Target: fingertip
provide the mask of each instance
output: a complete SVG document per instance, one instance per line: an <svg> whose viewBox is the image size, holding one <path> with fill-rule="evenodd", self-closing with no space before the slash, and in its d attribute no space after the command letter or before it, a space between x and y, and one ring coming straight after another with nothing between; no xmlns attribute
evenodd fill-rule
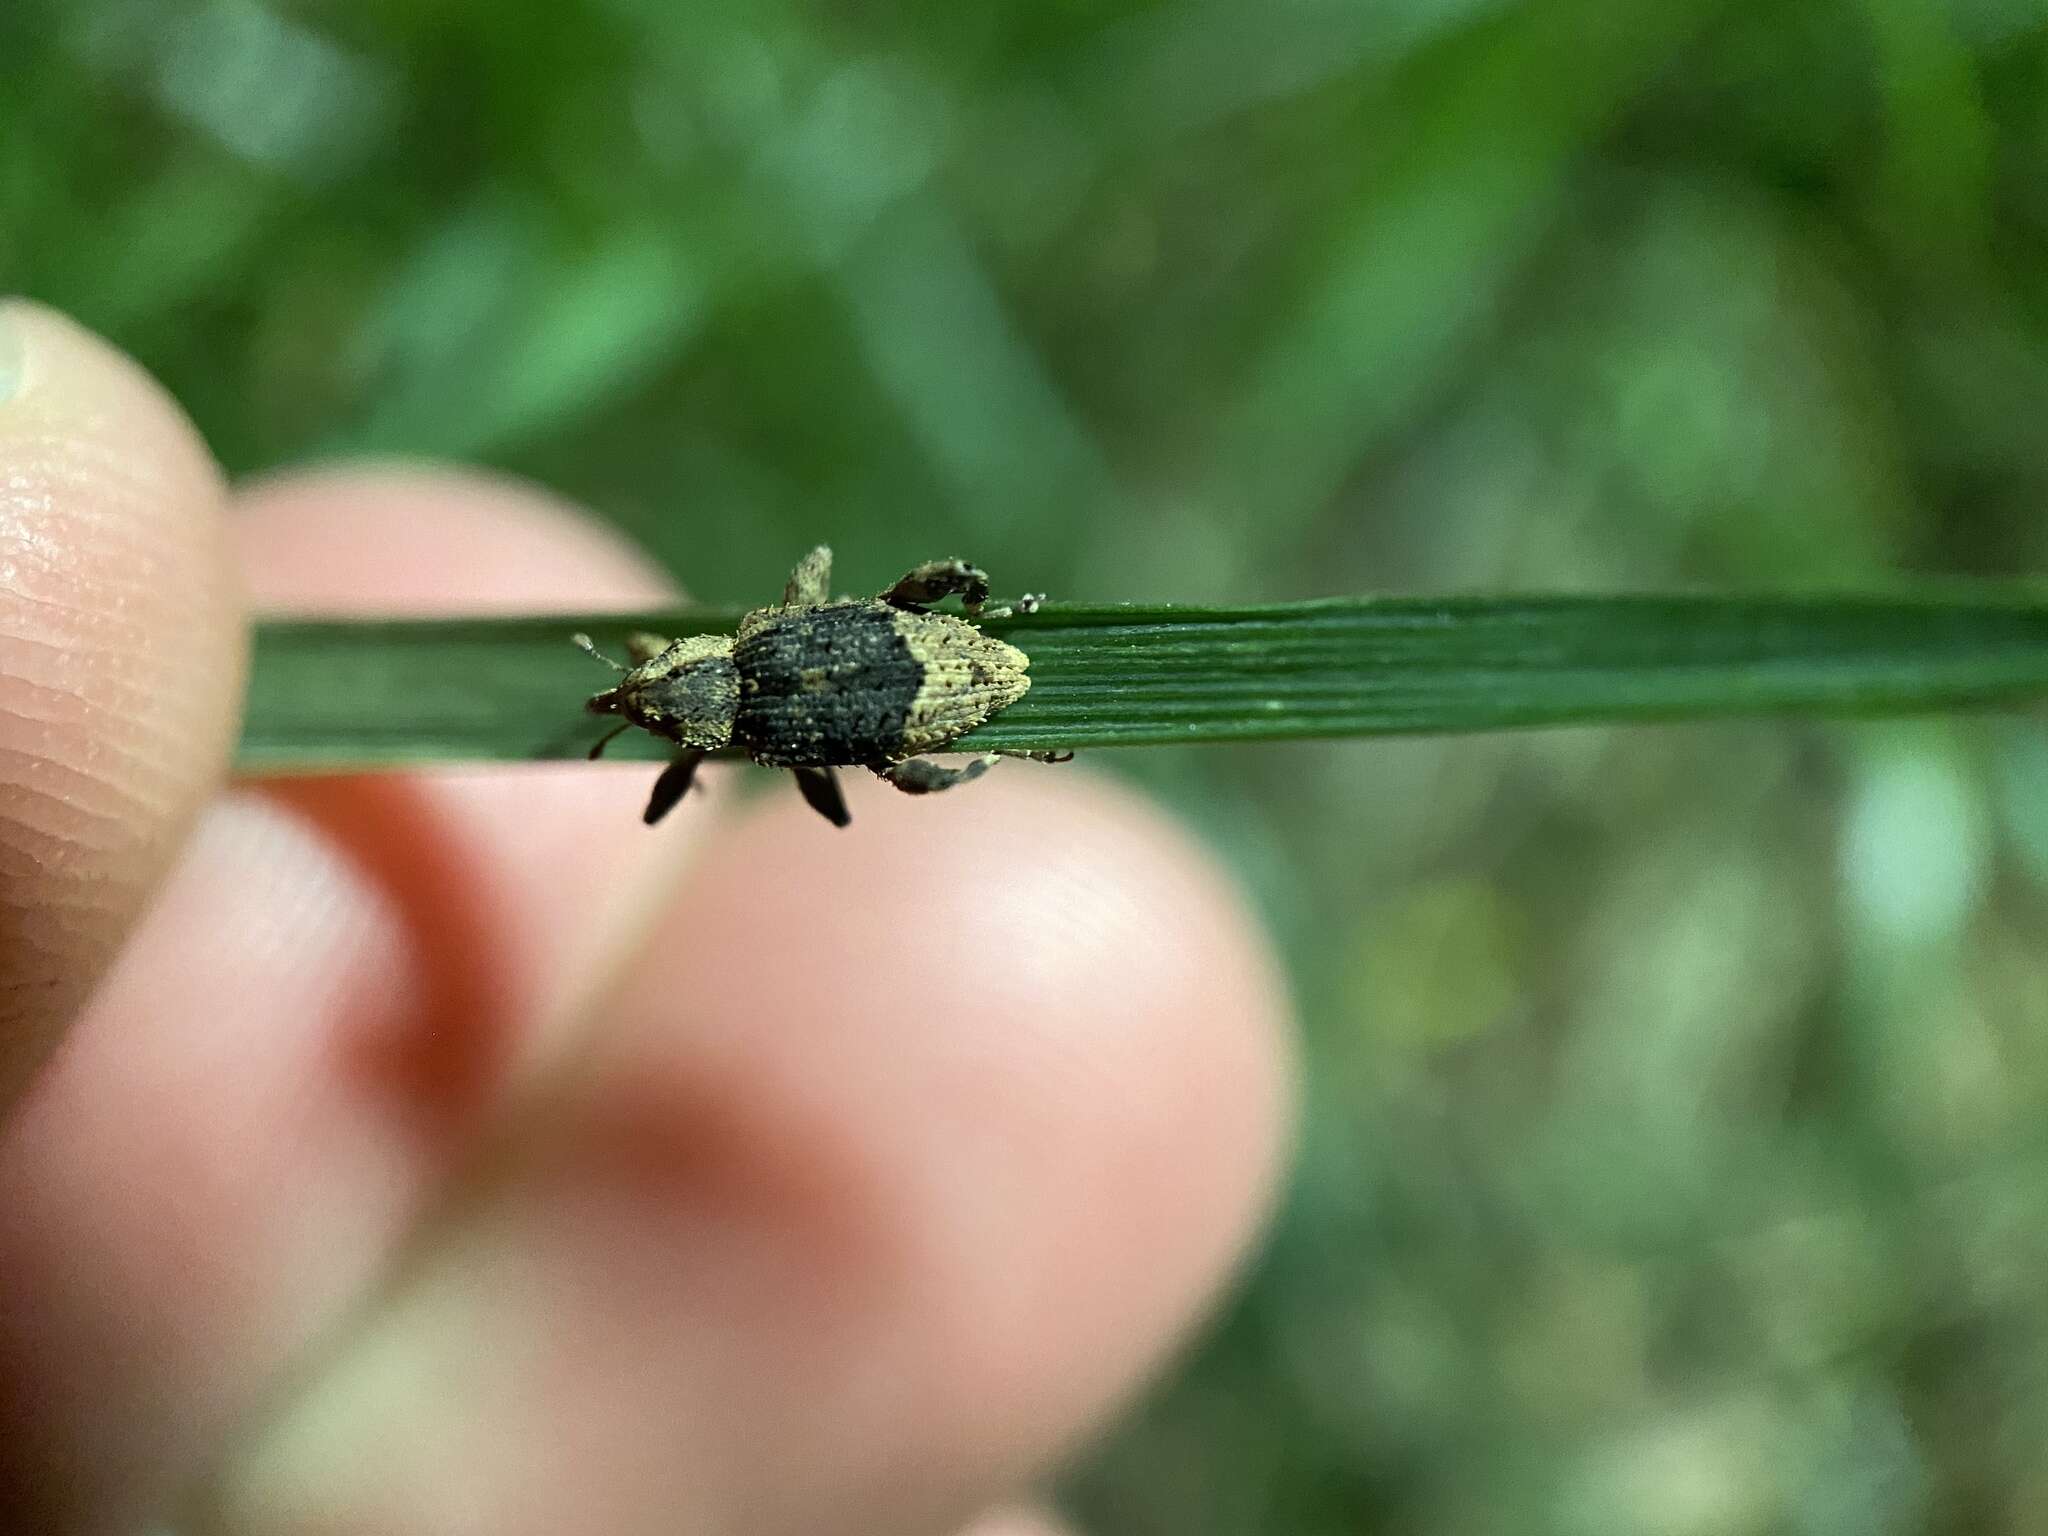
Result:
<svg viewBox="0 0 2048 1536"><path fill-rule="evenodd" d="M1020 764L967 790L916 799L854 785L854 826L835 832L790 793L711 833L692 882L628 963L579 1095L325 1376L248 1448L219 1486L224 1529L277 1529L316 1509L355 1528L385 1528L459 1481L492 1529L649 1528L650 1514L732 1531L937 1529L1025 1483L1136 1387L1204 1312L1243 1254L1270 1200L1290 1112L1289 1005L1268 947L1235 887L1184 831L1113 782Z"/></svg>
<svg viewBox="0 0 2048 1536"><path fill-rule="evenodd" d="M1200 1313L1232 1270L1268 1209L1290 1141L1296 1089L1291 997L1270 943L1239 886L1203 844L1146 797L1101 771L1015 763L956 793L910 798L860 775L849 788L855 826L837 835L785 799L713 840L696 891L713 892L735 928L719 942L716 913L699 909L687 921L702 949L745 957L717 972L707 994L790 1020L843 1019L826 1046L850 1053L842 1065L903 1093L847 1105L849 1139L919 1131L889 1175L895 1188L933 1197L905 1214L949 1236L959 1333L947 1349L964 1385L976 1377L1032 1386L1008 1398L1013 1409L1038 1402L1041 1445L1092 1419L1142 1375ZM766 912L792 933L823 934L768 980L759 975L765 930L749 955L740 930ZM1043 1250L976 1245L992 1202L1019 1219L1006 1234ZM1014 1308L1012 1328L987 1326L995 1306ZM1062 1267L1077 1252L1091 1258L1085 1277ZM1006 1419L992 1437L1014 1442L1019 1423ZM1052 1370L1048 1349L1065 1350L1070 1370ZM977 1159L985 1182L962 1179ZM1074 1286L1063 1299L1048 1278Z"/></svg>
<svg viewBox="0 0 2048 1536"><path fill-rule="evenodd" d="M638 819L655 771L641 763L448 766L433 772L274 782L268 791L311 818L387 888L427 881L436 898L412 903L415 928L434 928L438 909L489 906L497 938L485 969L557 1026L567 1027L589 972L632 938L686 862L678 856L710 819L700 804L660 835L647 835ZM612 527L544 488L508 475L423 462L380 462L288 472L238 488L231 528L247 585L259 607L272 612L363 617L605 610L674 603L674 580ZM536 1060L548 1059L553 1034L527 1043ZM463 903L449 900L449 881L473 893ZM456 964L447 945L435 945L445 963Z"/></svg>
<svg viewBox="0 0 2048 1536"><path fill-rule="evenodd" d="M730 1377L702 1364L695 1413L734 1423L779 1422L804 1399L818 1444L863 1443L877 1465L924 1465L935 1484L990 1493L1029 1478L1126 1398L1203 1317L1242 1260L1270 1207L1290 1135L1295 1082L1290 999L1268 939L1234 880L1188 831L1132 789L1099 772L1014 763L954 793L911 798L858 775L848 786L854 825L837 833L787 793L711 837L694 881L646 953L688 959L687 982L653 964L627 989L617 1018L623 1045L590 1145L646 1140L670 1153L682 1208L706 1223L679 1236L704 1290L669 1303L703 1330L743 1297L780 1296L784 1314L719 1351ZM867 1346L857 1391L829 1378L859 1347ZM777 1373L790 1358L831 1363L809 1381Z"/></svg>
<svg viewBox="0 0 2048 1536"><path fill-rule="evenodd" d="M565 1027L590 976L638 932L687 863L685 851L716 816L717 796L701 796L655 835L640 826L640 813L656 771L643 763L505 763L445 767L433 772L274 782L268 790L319 821L357 862L407 879L459 865L459 878L497 909L493 970L522 997L546 996L545 1016ZM260 609L359 617L620 610L673 604L678 588L662 568L602 520L538 485L506 475L423 462L381 462L283 473L237 489L231 528L246 583Z"/></svg>
<svg viewBox="0 0 2048 1536"><path fill-rule="evenodd" d="M296 613L345 612L358 615L548 611L567 601L590 607L654 606L676 600L675 583L660 567L591 515L539 486L510 476L423 462L385 462L289 472L250 483L237 492L233 533L255 603L262 609Z"/></svg>
<svg viewBox="0 0 2048 1536"><path fill-rule="evenodd" d="M1064 1087L1091 1090L1098 1130L1128 1129L1127 1108L1157 1099L1194 1112L1217 1168L1242 1180L1213 1210L1234 1234L1263 1200L1289 1133L1295 1087L1289 989L1260 922L1239 885L1204 844L1150 799L1101 770L1015 762L949 795L907 796L860 773L847 781L854 826L835 835L790 796L774 796L707 849L699 883L731 911L788 910L799 877L808 907L840 913L844 958L866 957L865 974L850 993L825 981L826 962L791 969L818 1006L864 996L876 1013L874 1043L940 1018L991 1052L990 1065L1023 1041L1041 1056L1035 1071L1065 1070ZM1009 1075L996 1089L1046 1085Z"/></svg>
<svg viewBox="0 0 2048 1536"><path fill-rule="evenodd" d="M184 414L135 364L66 318L31 303L0 304L0 349L11 384L0 400L0 717L6 732L0 790L0 1104L23 1084L107 965L225 766L231 749L244 664L240 602L222 526L220 480L213 462Z"/></svg>
<svg viewBox="0 0 2048 1536"><path fill-rule="evenodd" d="M479 766L420 774L282 780L220 797L37 1089L0 1138L0 1430L0 1509L32 1498L50 1528L129 1526L185 1478L306 1349L388 1274L410 1234L497 1123L579 1052L583 993L664 903L716 798L649 835L637 820L653 769L576 763ZM249 585L273 606L346 613L637 606L670 598L662 575L601 524L535 489L495 477L409 467L277 477L249 490L230 527Z"/></svg>
<svg viewBox="0 0 2048 1536"><path fill-rule="evenodd" d="M990 1512L961 1532L959 1536L1075 1536L1072 1527L1043 1510L1028 1508L1007 1508Z"/></svg>

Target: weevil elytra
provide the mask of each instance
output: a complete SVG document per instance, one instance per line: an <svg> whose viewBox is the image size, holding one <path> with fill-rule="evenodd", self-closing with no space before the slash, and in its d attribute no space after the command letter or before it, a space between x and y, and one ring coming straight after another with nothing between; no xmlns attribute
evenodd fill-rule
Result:
<svg viewBox="0 0 2048 1536"><path fill-rule="evenodd" d="M705 755L736 747L757 764L792 769L806 802L839 827L850 821L834 768L864 766L909 794L936 792L977 778L1002 755L1064 762L1071 753L989 752L956 769L922 759L1020 699L1029 687L1026 654L957 617L928 611L926 606L956 594L969 615L979 614L990 593L985 573L961 560L928 561L873 598L830 598L831 550L819 545L795 567L779 604L746 613L735 636L692 636L672 643L649 635L629 639L629 666L602 655L584 635L576 643L623 674L618 683L587 700L590 712L622 716L622 723L592 747L593 759L623 730L637 726L681 749L657 780L643 819L655 824L682 799Z"/></svg>

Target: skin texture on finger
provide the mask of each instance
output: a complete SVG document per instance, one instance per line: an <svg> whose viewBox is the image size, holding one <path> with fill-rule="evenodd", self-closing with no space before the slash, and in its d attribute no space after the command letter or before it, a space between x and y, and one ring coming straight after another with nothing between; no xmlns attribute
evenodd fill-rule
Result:
<svg viewBox="0 0 2048 1536"><path fill-rule="evenodd" d="M104 971L225 769L235 730L244 664L241 625L216 469L181 412L131 362L61 317L22 302L0 305L0 347L11 359L11 387L0 401L0 1115L17 1098Z"/></svg>
<svg viewBox="0 0 2048 1536"><path fill-rule="evenodd" d="M555 765L490 773L293 782L234 791L217 802L138 934L0 1142L0 1527L48 1533L133 1532L208 1459L292 1362L372 1291L498 1115L573 1050L579 995L659 903L710 801L653 835L637 823L650 769ZM661 578L587 520L521 487L411 471L267 484L240 514L252 592L272 606L463 608L640 605L669 596ZM379 555L341 558L357 542ZM488 540L490 561L465 557Z"/></svg>
<svg viewBox="0 0 2048 1536"><path fill-rule="evenodd" d="M857 787L854 827L834 834L788 797L715 834L696 875L611 1003L604 1047L579 1091L493 1179L347 1348L229 1467L192 1522L206 1536L700 1531L739 1535L946 1532L1027 1481L1130 1392L1209 1304L1268 1204L1290 1099L1285 1000L1271 957L1232 889L1186 837L1130 796L1084 774L1025 769L925 801Z"/></svg>

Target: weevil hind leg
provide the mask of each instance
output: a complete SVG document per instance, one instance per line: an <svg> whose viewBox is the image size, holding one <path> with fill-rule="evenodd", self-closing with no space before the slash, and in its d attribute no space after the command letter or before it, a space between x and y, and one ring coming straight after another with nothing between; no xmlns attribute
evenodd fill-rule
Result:
<svg viewBox="0 0 2048 1536"><path fill-rule="evenodd" d="M997 761L998 755L991 751L957 768L948 768L928 758L912 758L901 762L873 765L871 770L902 792L919 795L939 792L968 782L981 776Z"/></svg>
<svg viewBox="0 0 2048 1536"><path fill-rule="evenodd" d="M792 770L800 792L807 804L835 826L843 828L849 825L851 820L836 773L828 767L799 767Z"/></svg>
<svg viewBox="0 0 2048 1536"><path fill-rule="evenodd" d="M1075 755L1071 750L999 750L992 755L1051 764L1060 764L1072 761Z"/></svg>
<svg viewBox="0 0 2048 1536"><path fill-rule="evenodd" d="M643 816L644 824L651 826L662 820L684 797L692 786L695 772L707 753L701 751L690 751L680 755L665 768L656 781Z"/></svg>
<svg viewBox="0 0 2048 1536"><path fill-rule="evenodd" d="M893 606L916 610L931 605L950 595L958 594L967 613L977 614L987 601L990 591L987 573L965 561L950 559L924 563L908 572L880 596L880 600Z"/></svg>
<svg viewBox="0 0 2048 1536"><path fill-rule="evenodd" d="M829 546L819 545L807 554L794 569L786 585L783 600L785 606L822 604L829 601L833 555Z"/></svg>

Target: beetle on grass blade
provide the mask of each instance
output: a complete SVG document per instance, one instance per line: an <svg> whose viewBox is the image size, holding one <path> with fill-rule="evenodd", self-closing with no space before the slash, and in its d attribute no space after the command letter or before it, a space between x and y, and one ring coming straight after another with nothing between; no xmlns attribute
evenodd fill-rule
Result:
<svg viewBox="0 0 2048 1536"><path fill-rule="evenodd" d="M657 780L643 819L655 824L686 795L698 766L708 753L736 747L757 764L792 769L806 802L839 827L851 821L833 768L864 766L909 794L931 793L973 780L1003 755L1064 762L1072 753L989 752L956 769L920 757L941 748L1018 700L1029 688L1026 654L957 617L927 611L927 605L958 594L968 615L978 614L988 598L988 579L978 568L954 559L921 564L875 598L830 598L831 550L819 545L795 567L780 604L749 612L733 636L695 636L671 642L644 635L628 640L629 667L600 654L587 636L574 636L578 645L623 674L618 683L587 700L590 712L624 717L590 752L593 759L620 733L635 725L682 749Z"/></svg>

